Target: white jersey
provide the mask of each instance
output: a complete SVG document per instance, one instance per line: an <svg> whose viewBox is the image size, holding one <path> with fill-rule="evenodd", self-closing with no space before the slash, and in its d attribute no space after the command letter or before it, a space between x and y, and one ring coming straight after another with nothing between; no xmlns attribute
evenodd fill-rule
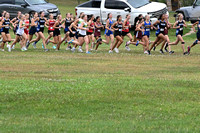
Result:
<svg viewBox="0 0 200 133"><path fill-rule="evenodd" d="M79 18L78 27L80 27L82 22L85 21L83 19ZM77 29L78 32L80 32L80 29Z"/></svg>
<svg viewBox="0 0 200 133"><path fill-rule="evenodd" d="M15 34L22 36L24 33L24 27L22 28L19 27L17 30L17 33ZM25 23L24 21L22 25L25 25Z"/></svg>
<svg viewBox="0 0 200 133"><path fill-rule="evenodd" d="M86 36L87 35L87 31L85 30L80 29L79 34ZM83 28L87 28L87 23L85 21L84 24Z"/></svg>

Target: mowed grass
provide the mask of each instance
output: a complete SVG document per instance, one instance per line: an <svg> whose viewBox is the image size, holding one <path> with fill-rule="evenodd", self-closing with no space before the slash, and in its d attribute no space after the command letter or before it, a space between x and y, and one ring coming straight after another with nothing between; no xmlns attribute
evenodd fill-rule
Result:
<svg viewBox="0 0 200 133"><path fill-rule="evenodd" d="M144 55L141 46L131 46L132 52L126 52L123 44L120 48L120 54L108 54L109 46L104 44L101 45L98 52L94 52L90 55L76 52L74 53L65 50L66 46L62 45L61 51L57 52L51 49L51 45L47 46L52 50L50 52L44 53L41 47L40 41L36 50L31 47L29 51L25 52L20 52L18 43L17 48L10 53L6 52L0 52L0 133L19 133L40 132L48 133L52 132L56 133L61 132L78 132L88 133L107 132L112 133L121 132L125 133L140 132L199 132L200 110L200 74L199 70L200 60L200 49L199 45L193 48L190 56L183 56L180 45L172 47L175 51L175 55L159 55L159 45L157 49L151 56ZM196 37L194 33L192 35L185 37L186 45L191 45ZM175 41L174 30L170 30L170 40ZM151 38L152 42L155 38L153 31ZM184 31L189 32L189 28Z"/></svg>

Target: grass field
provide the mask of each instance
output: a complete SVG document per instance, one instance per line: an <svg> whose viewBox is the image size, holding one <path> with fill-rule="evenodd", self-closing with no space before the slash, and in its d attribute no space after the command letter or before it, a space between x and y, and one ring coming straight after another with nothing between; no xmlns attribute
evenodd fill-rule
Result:
<svg viewBox="0 0 200 133"><path fill-rule="evenodd" d="M109 47L103 44L100 48L98 52L92 52L91 56L83 53L72 53L65 50L66 46L62 45L61 51L57 52L53 50L46 53L42 52L41 42L36 50L32 48L26 52L20 52L19 45L12 53L4 52L0 52L0 133L27 133L32 132L41 133L76 132L90 133L105 132L112 133L121 132L125 133L140 132L200 132L200 97L200 73L199 69L200 63L200 49L199 45L193 48L190 56L183 56L180 45L172 47L175 51L175 55L160 55L158 51L160 46L149 56L143 54L141 46L131 46L132 51L127 53L124 49L124 45L120 47L120 54L108 54ZM186 42L186 46L191 44L196 38L195 33L184 38ZM58 1L58 5L62 12L71 12L73 8L73 3L65 11L64 4ZM173 29L170 33L170 40L175 41ZM153 32L151 40L155 39ZM189 32L189 28L184 32Z"/></svg>

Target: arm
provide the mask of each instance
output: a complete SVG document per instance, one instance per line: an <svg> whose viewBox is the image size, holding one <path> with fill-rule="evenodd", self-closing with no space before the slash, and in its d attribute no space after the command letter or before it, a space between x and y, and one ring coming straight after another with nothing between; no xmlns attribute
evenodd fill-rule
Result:
<svg viewBox="0 0 200 133"><path fill-rule="evenodd" d="M152 25L154 26L160 23L160 21L158 20Z"/></svg>
<svg viewBox="0 0 200 133"><path fill-rule="evenodd" d="M109 26L109 20L107 20L106 24L105 29L110 30L108 26Z"/></svg>
<svg viewBox="0 0 200 133"><path fill-rule="evenodd" d="M15 23L14 22L16 21L16 17L14 18L9 22L11 23L13 27L15 27Z"/></svg>
<svg viewBox="0 0 200 133"><path fill-rule="evenodd" d="M48 26L49 23L49 21L48 19L45 23L45 27L49 28L49 24Z"/></svg>
<svg viewBox="0 0 200 133"><path fill-rule="evenodd" d="M84 26L84 22L82 22L80 28L79 29L88 31L87 30L89 29L87 28L82 27Z"/></svg>
<svg viewBox="0 0 200 133"><path fill-rule="evenodd" d="M125 29L129 28L129 26L125 26L127 22L127 20L125 20L123 24L123 29Z"/></svg>
<svg viewBox="0 0 200 133"><path fill-rule="evenodd" d="M200 22L198 21L196 22L192 25L192 27L194 32L196 32L195 26Z"/></svg>
<svg viewBox="0 0 200 133"><path fill-rule="evenodd" d="M184 19L183 21L185 29L186 27L187 29L187 25Z"/></svg>
<svg viewBox="0 0 200 133"><path fill-rule="evenodd" d="M173 29L177 29L181 27L176 25L179 23L177 22L179 21L176 21L173 26Z"/></svg>
<svg viewBox="0 0 200 133"><path fill-rule="evenodd" d="M113 28L116 26L117 22L115 22L111 27L111 29L116 30L118 29Z"/></svg>
<svg viewBox="0 0 200 133"><path fill-rule="evenodd" d="M73 27L73 23L69 26L69 30L72 34L74 32L70 29Z"/></svg>
<svg viewBox="0 0 200 133"><path fill-rule="evenodd" d="M23 21L20 21L19 26L19 28L22 28L26 26L24 25L23 27Z"/></svg>

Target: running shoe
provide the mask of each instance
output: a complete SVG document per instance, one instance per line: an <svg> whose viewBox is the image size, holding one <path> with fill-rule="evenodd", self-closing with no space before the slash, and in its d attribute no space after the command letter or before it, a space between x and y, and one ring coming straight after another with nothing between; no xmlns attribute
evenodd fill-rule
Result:
<svg viewBox="0 0 200 133"><path fill-rule="evenodd" d="M139 41L137 41L136 46L140 45L139 44Z"/></svg>
<svg viewBox="0 0 200 133"><path fill-rule="evenodd" d="M161 49L160 48L160 53L163 54L164 54L163 50Z"/></svg>
<svg viewBox="0 0 200 133"><path fill-rule="evenodd" d="M170 51L169 53L170 55L174 53L174 51Z"/></svg>
<svg viewBox="0 0 200 133"><path fill-rule="evenodd" d="M109 53L113 53L113 51L111 50L109 50Z"/></svg>
<svg viewBox="0 0 200 133"><path fill-rule="evenodd" d="M15 45L14 46L13 44L12 49L15 49Z"/></svg>
<svg viewBox="0 0 200 133"><path fill-rule="evenodd" d="M150 54L151 56L150 50L147 51L149 56Z"/></svg>
<svg viewBox="0 0 200 133"><path fill-rule="evenodd" d="M56 49L56 46L51 47L54 49Z"/></svg>
<svg viewBox="0 0 200 133"><path fill-rule="evenodd" d="M73 52L75 52L76 48L74 47L70 50Z"/></svg>
<svg viewBox="0 0 200 133"><path fill-rule="evenodd" d="M9 52L11 52L11 45L7 45L8 51Z"/></svg>
<svg viewBox="0 0 200 133"><path fill-rule="evenodd" d="M87 53L86 51L86 54L90 54L92 53L88 51Z"/></svg>
<svg viewBox="0 0 200 133"><path fill-rule="evenodd" d="M188 52L184 52L183 55L189 55Z"/></svg>
<svg viewBox="0 0 200 133"><path fill-rule="evenodd" d="M36 43L34 43L36 42L32 43L34 49L38 48L36 47Z"/></svg>
<svg viewBox="0 0 200 133"><path fill-rule="evenodd" d="M0 50L3 52L6 50L2 49Z"/></svg>
<svg viewBox="0 0 200 133"><path fill-rule="evenodd" d="M44 46L42 42L42 47L44 50Z"/></svg>
<svg viewBox="0 0 200 133"><path fill-rule="evenodd" d="M127 51L131 51L130 47L129 46L125 46L125 48Z"/></svg>
<svg viewBox="0 0 200 133"><path fill-rule="evenodd" d="M48 49L44 49L44 52L48 52L50 50Z"/></svg>
<svg viewBox="0 0 200 133"><path fill-rule="evenodd" d="M84 53L83 52L82 48L78 48L78 50L80 53Z"/></svg>
<svg viewBox="0 0 200 133"><path fill-rule="evenodd" d="M144 54L148 54L148 51L145 51Z"/></svg>
<svg viewBox="0 0 200 133"><path fill-rule="evenodd" d="M116 48L113 50L117 53L119 53L119 49L117 48Z"/></svg>

